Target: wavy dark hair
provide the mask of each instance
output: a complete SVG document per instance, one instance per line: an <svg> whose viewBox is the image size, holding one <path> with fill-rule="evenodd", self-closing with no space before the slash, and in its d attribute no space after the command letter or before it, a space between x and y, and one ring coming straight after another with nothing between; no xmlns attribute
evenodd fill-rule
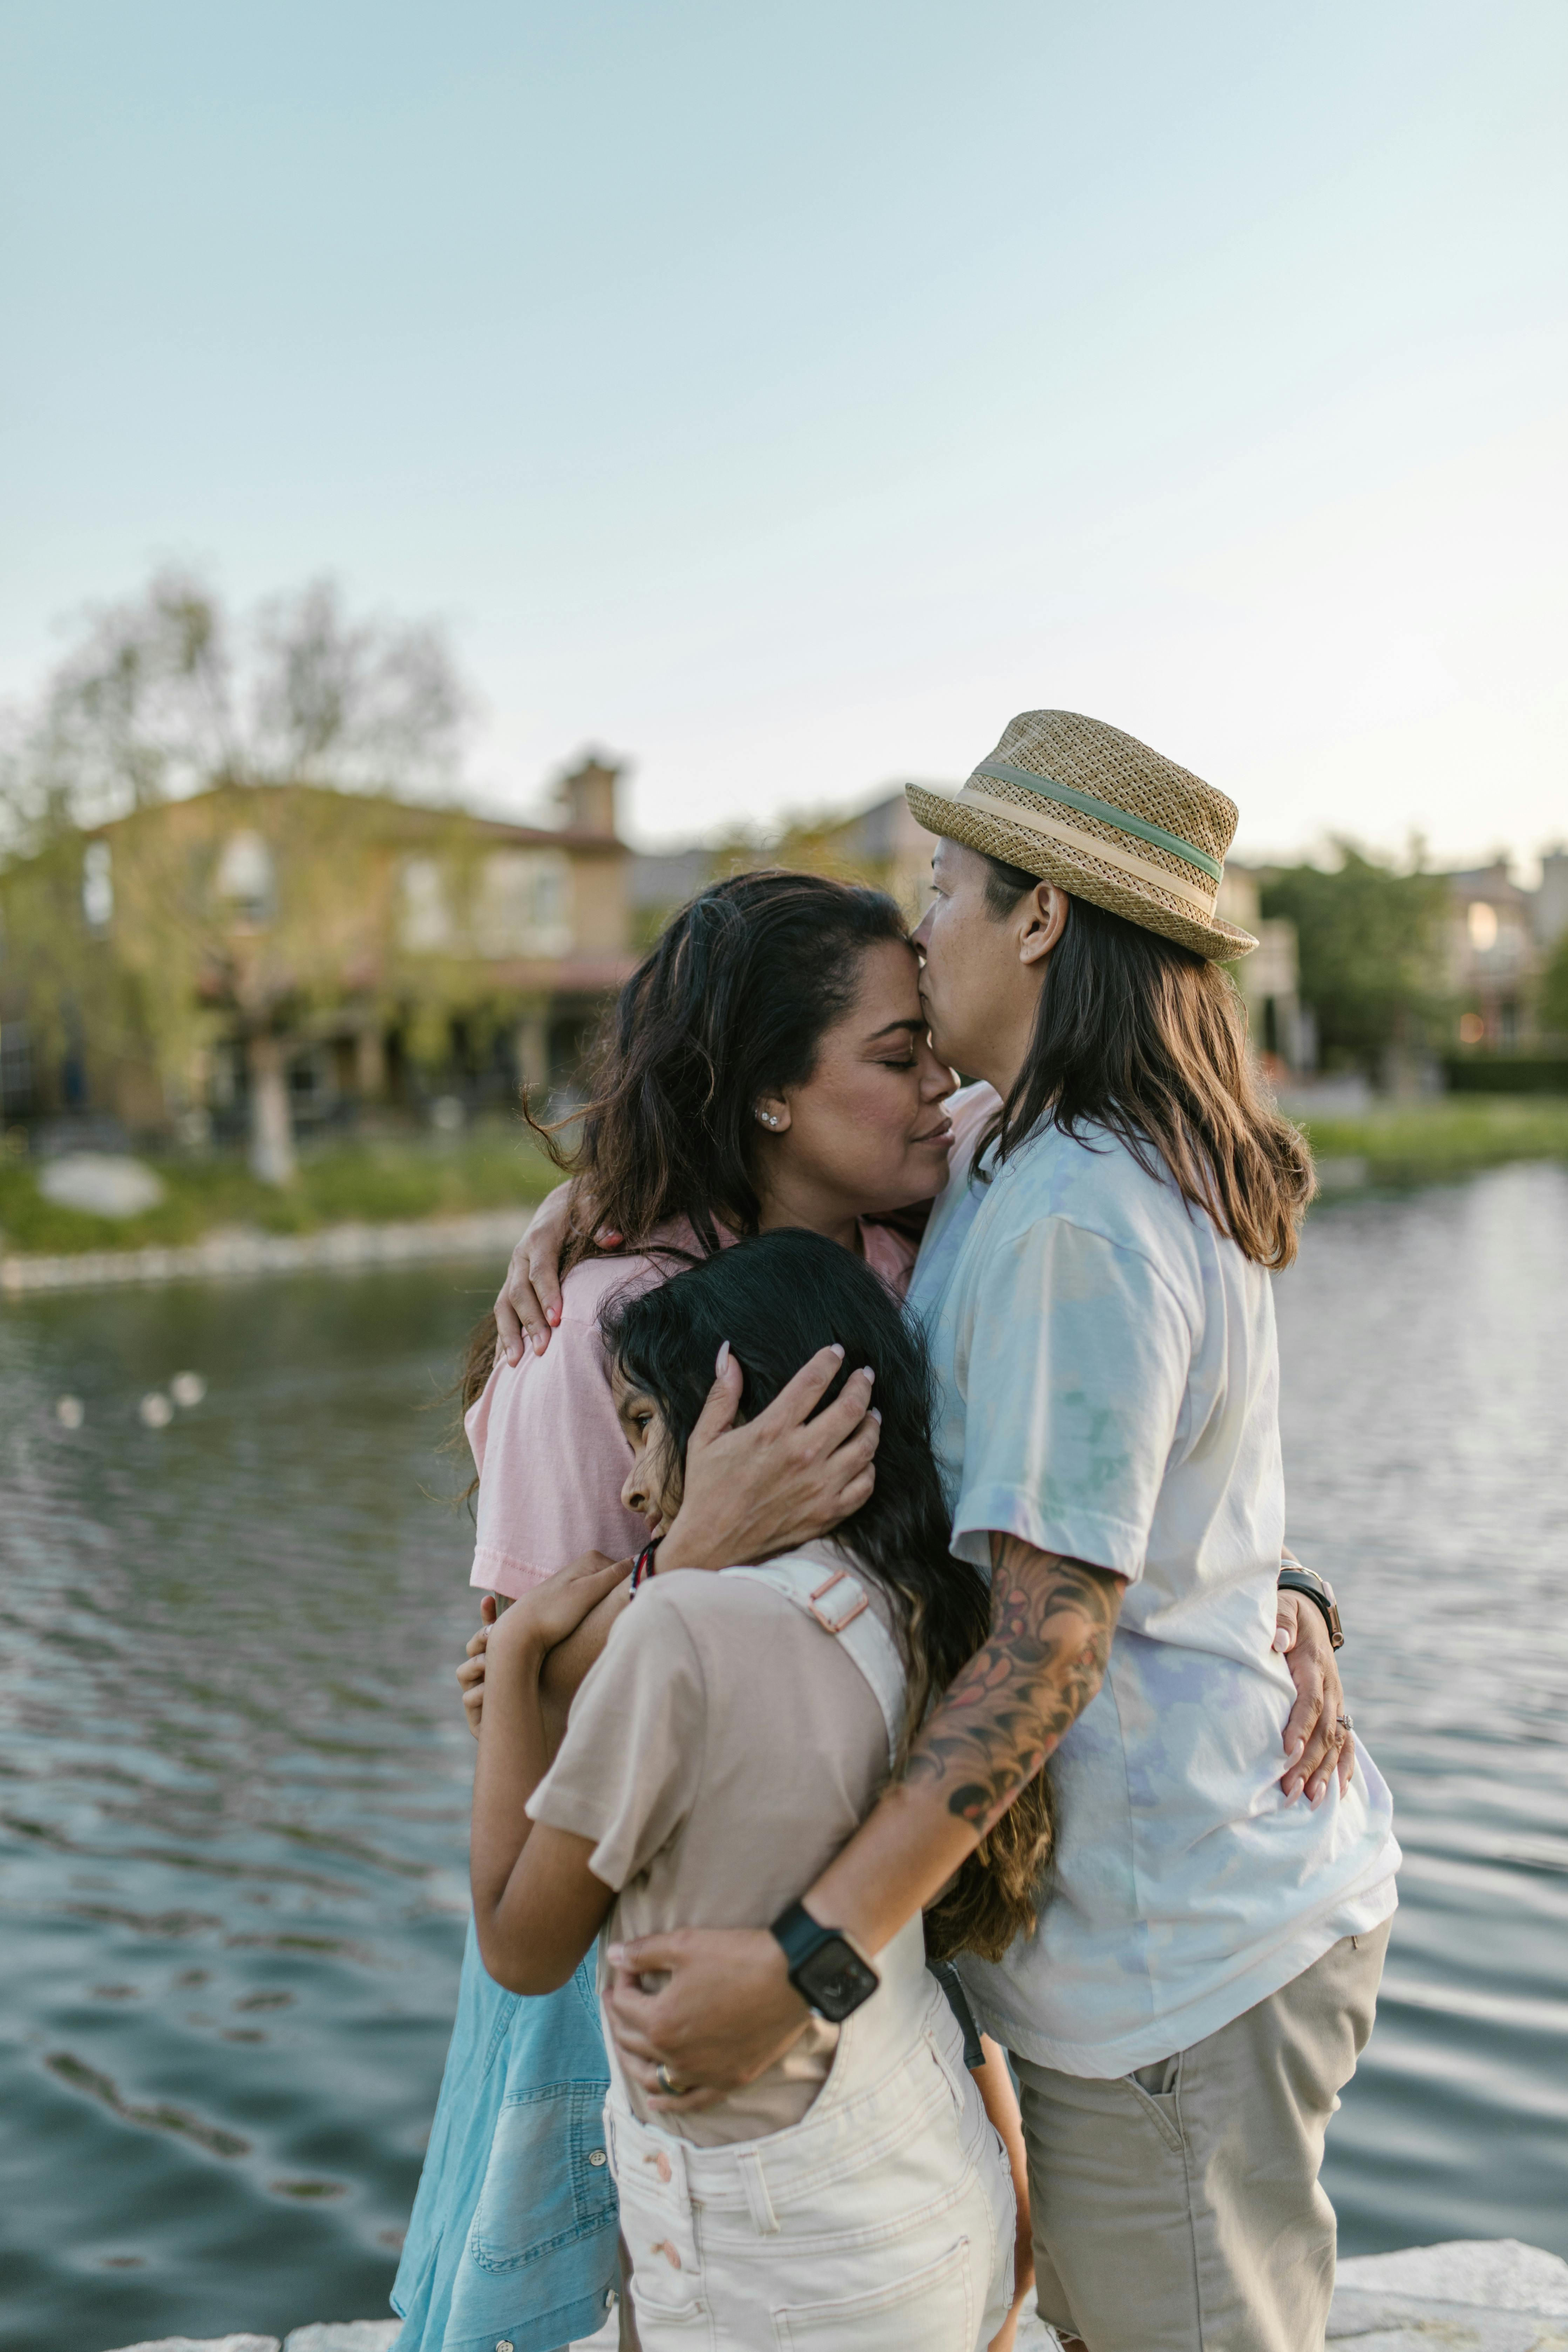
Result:
<svg viewBox="0 0 1568 2352"><path fill-rule="evenodd" d="M782 1230L748 1239L633 1297L608 1300L600 1319L606 1344L623 1375L657 1402L676 1457L674 1486L690 1434L710 1392L716 1351L728 1338L743 1373L742 1412L762 1411L813 1354L836 1340L845 1348L845 1367L871 1366L882 1422L873 1496L834 1531L834 1538L886 1591L909 1679L905 1748L936 1698L980 1647L990 1631L989 1592L982 1574L949 1552L949 1522L931 1449L932 1381L921 1332L878 1276L843 1247L804 1231ZM1020 1933L1032 1933L1054 1835L1050 1782L1042 1768L979 1844L926 1914L927 1948L933 1958L968 1950L998 1959ZM823 1403L837 1394L847 1372L839 1373Z"/></svg>
<svg viewBox="0 0 1568 2352"><path fill-rule="evenodd" d="M880 891L806 873L768 870L735 877L705 888L678 912L617 996L592 1052L587 1106L571 1120L550 1127L537 1118L525 1093L523 1114L559 1167L573 1178L573 1224L562 1271L597 1252L596 1232L618 1231L617 1249L638 1250L662 1225L687 1220L703 1254L718 1249L720 1227L740 1236L756 1232L761 1208L755 1182L756 1101L811 1078L825 1034L854 1003L864 953L884 942L907 942L907 927L895 901ZM489 1315L471 1333L457 1391L464 1412L484 1387L494 1360L496 1328ZM561 1140L575 1126L574 1143Z"/></svg>
<svg viewBox="0 0 1568 2352"><path fill-rule="evenodd" d="M756 1101L810 1079L825 1033L855 1001L862 956L874 945L908 939L895 901L878 890L805 873L771 870L737 876L706 888L679 911L617 997L591 1063L589 1097L574 1150L554 1154L592 1204L598 1223L616 1229L634 1249L673 1217L689 1221L705 1253L718 1248L720 1225L741 1236L757 1231L761 1205L755 1186ZM585 1234L576 1241L578 1256L593 1246Z"/></svg>
<svg viewBox="0 0 1568 2352"><path fill-rule="evenodd" d="M1289 1265L1296 1255L1301 1220L1317 1186L1310 1150L1301 1132L1273 1108L1248 1055L1245 1008L1227 972L1204 957L1082 898L1072 895L1066 927L1049 959L1028 1051L1020 1072L982 1139L1005 1159L1048 1117L1069 1137L1095 1125L1110 1131L1150 1174L1163 1167L1181 1193L1254 1262L1275 1270ZM1039 882L1037 876L985 855L987 910L1002 921Z"/></svg>

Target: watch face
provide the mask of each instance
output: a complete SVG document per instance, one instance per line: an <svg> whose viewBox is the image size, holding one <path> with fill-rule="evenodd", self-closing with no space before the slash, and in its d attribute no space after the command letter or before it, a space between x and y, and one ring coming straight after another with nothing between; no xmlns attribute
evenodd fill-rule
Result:
<svg viewBox="0 0 1568 2352"><path fill-rule="evenodd" d="M801 1967L796 1980L810 2004L830 2021L839 2022L869 1998L880 1980L844 1937L836 1937L822 1944Z"/></svg>

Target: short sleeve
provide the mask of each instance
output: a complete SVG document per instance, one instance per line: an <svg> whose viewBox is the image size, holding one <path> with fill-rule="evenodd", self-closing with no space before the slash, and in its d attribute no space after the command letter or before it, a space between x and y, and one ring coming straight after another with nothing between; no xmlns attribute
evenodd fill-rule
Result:
<svg viewBox="0 0 1568 2352"><path fill-rule="evenodd" d="M1046 1216L987 1252L966 1310L967 1344L958 1368L964 1395L963 1469L954 1516L953 1550L977 1566L989 1568L988 1531L1009 1532L1045 1550L1098 1564L1134 1581L1142 1574L1152 1517L1185 1401L1192 1350L1190 1324L1175 1295L1145 1256L1059 1216Z"/></svg>
<svg viewBox="0 0 1568 2352"><path fill-rule="evenodd" d="M588 1866L601 1882L617 1892L642 1872L679 1830L690 1808L701 1774L705 1700L700 1660L678 1606L656 1583L647 1585L616 1621L604 1653L574 1700L562 1748L527 1805L530 1818L594 1842Z"/></svg>
<svg viewBox="0 0 1568 2352"><path fill-rule="evenodd" d="M645 1523L623 1507L620 1497L631 1452L619 1427L595 1325L567 1320L555 1331L542 1358L526 1352L517 1368L500 1360L468 1420L468 1433L480 1473L472 1584L516 1598L587 1550L599 1550L614 1558L634 1553L647 1538Z"/></svg>

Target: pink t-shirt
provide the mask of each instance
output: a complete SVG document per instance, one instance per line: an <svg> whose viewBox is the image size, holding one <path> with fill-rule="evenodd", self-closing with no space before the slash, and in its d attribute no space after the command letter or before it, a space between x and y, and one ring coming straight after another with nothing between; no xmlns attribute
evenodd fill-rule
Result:
<svg viewBox="0 0 1568 2352"><path fill-rule="evenodd" d="M679 1269L679 1263L636 1255L584 1261L563 1284L562 1320L542 1358L528 1349L515 1369L501 1356L464 1422L479 1479L471 1585L516 1598L587 1550L624 1559L647 1541L646 1523L619 1501L631 1454L616 1419L598 1326L599 1310L611 1296L644 1288ZM916 1246L882 1225L861 1223L866 1262L902 1297L912 1269Z"/></svg>

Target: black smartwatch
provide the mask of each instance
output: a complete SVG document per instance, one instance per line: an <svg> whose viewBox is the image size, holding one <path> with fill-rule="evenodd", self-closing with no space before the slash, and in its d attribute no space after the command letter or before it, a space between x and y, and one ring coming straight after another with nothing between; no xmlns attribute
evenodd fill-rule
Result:
<svg viewBox="0 0 1568 2352"><path fill-rule="evenodd" d="M1332 1649L1337 1651L1343 1646L1344 1637L1338 1608L1325 1581L1313 1571L1292 1560L1279 1570L1277 1581L1278 1589L1296 1591L1310 1599L1322 1614L1328 1628Z"/></svg>
<svg viewBox="0 0 1568 2352"><path fill-rule="evenodd" d="M880 1982L878 1972L842 1931L820 1926L798 1902L793 1904L772 1924L771 1931L785 1953L790 1980L813 2011L830 2021L840 2022L868 2000Z"/></svg>

